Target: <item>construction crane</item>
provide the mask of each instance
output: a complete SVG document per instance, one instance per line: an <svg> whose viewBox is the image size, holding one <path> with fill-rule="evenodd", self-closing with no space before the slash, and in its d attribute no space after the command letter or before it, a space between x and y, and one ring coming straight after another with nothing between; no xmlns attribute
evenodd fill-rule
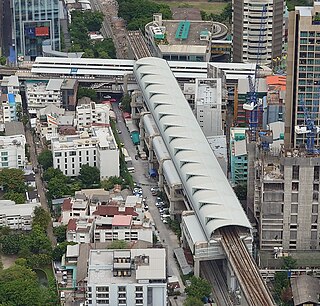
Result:
<svg viewBox="0 0 320 306"><path fill-rule="evenodd" d="M308 154L314 155L320 153L320 151L314 147L314 140L317 134L320 133L320 127L315 125L314 121L311 117L311 115L308 111L307 106L303 105L305 124L305 126L298 126L300 125L295 126L295 133L298 134L305 134L307 138L306 149Z"/></svg>
<svg viewBox="0 0 320 306"><path fill-rule="evenodd" d="M250 141L256 141L256 133L258 125L258 113L259 109L262 104L262 99L258 99L257 95L258 85L259 87L258 69L261 59L261 50L262 46L263 36L265 36L264 32L265 24L265 18L267 10L267 5L263 5L261 13L260 26L258 42L257 50L256 65L254 79L252 79L252 76L248 76L249 92L247 102L243 104L243 109L250 111L249 126L250 137Z"/></svg>

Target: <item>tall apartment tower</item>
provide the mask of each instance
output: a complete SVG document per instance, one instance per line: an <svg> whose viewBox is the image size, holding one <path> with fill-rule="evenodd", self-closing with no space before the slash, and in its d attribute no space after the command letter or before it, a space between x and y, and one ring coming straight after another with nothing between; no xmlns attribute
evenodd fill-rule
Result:
<svg viewBox="0 0 320 306"><path fill-rule="evenodd" d="M257 62L257 56L260 52L260 64L268 64L272 63L272 59L283 56L282 55L284 36L284 5L285 1L281 0L232 0L233 16L233 21L232 25L233 35L233 62ZM261 34L260 46L258 42Z"/></svg>
<svg viewBox="0 0 320 306"><path fill-rule="evenodd" d="M297 6L294 11L290 12L289 17L288 42L287 73L286 99L285 142L286 149L303 146L306 142L304 134L295 134L295 126L305 126L304 109L305 107L313 119L316 125L320 125L320 115L319 111L320 97L320 2L315 1L313 7L301 7ZM319 145L319 136L315 140L315 145Z"/></svg>
<svg viewBox="0 0 320 306"><path fill-rule="evenodd" d="M26 60L33 60L38 56L42 56L42 45L45 40L47 44L51 43L53 50L60 50L60 33L59 10L59 0L12 0L14 45L17 58L22 57Z"/></svg>

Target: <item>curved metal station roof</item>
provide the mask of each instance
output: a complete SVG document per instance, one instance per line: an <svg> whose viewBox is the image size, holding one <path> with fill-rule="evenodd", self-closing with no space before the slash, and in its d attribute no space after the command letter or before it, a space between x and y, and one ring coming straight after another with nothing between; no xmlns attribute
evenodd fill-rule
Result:
<svg viewBox="0 0 320 306"><path fill-rule="evenodd" d="M137 61L134 66L134 73L149 109L152 113L161 134L171 156L173 162L188 195L189 200L205 232L208 240L218 228L226 226L233 225L252 228L243 209L221 168L200 127L174 76L165 60L157 58L144 58Z"/></svg>

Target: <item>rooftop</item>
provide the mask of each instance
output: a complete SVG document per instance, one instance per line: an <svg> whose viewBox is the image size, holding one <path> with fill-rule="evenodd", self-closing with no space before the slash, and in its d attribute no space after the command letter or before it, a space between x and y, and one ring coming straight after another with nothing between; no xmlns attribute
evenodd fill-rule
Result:
<svg viewBox="0 0 320 306"><path fill-rule="evenodd" d="M13 216L19 215L23 216L27 216L32 215L35 208L41 206L41 204L39 203L18 204L14 203L16 202L9 200L0 200L0 215Z"/></svg>
<svg viewBox="0 0 320 306"><path fill-rule="evenodd" d="M208 239L218 228L233 225L251 229L251 225L241 205L220 166L201 129L191 109L166 61L158 58L144 58L135 62L134 73L142 92L149 110L157 120L157 125L184 186L186 192Z"/></svg>
<svg viewBox="0 0 320 306"><path fill-rule="evenodd" d="M166 270L165 249L147 249L115 250L102 249L104 250L90 250L88 270L88 284L94 284L99 285L115 283L117 284L136 283L141 280L166 280ZM130 260L127 264L132 275L126 276L114 276L113 266L116 261L116 257L124 256Z"/></svg>
<svg viewBox="0 0 320 306"><path fill-rule="evenodd" d="M130 226L131 224L132 219L132 215L115 215L112 220L112 226Z"/></svg>

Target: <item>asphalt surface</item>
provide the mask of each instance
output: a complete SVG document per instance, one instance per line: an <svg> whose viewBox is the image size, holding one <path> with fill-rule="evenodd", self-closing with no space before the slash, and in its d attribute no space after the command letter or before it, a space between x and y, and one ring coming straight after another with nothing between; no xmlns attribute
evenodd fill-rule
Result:
<svg viewBox="0 0 320 306"><path fill-rule="evenodd" d="M26 136L27 144L29 145L30 161L35 170L40 168L38 163L37 154L36 148L33 136L29 127L27 127L26 130ZM35 174L35 178L37 189L38 194L40 199L41 207L50 213L50 208L49 210L48 204L45 193L45 189L42 180L40 171L36 173ZM47 231L48 236L53 246L57 245L56 244L56 238L53 233L53 230L52 221L51 221L48 226Z"/></svg>
<svg viewBox="0 0 320 306"><path fill-rule="evenodd" d="M113 103L113 109L117 117L117 127L120 132L119 136L132 159L133 164L135 171L132 175L136 183L142 187L143 191L143 197L146 197L146 202L149 207L149 211L152 217L159 235L161 242L167 249L167 269L168 275L172 276L174 275L178 277L180 284L181 292L184 292L184 286L180 276L179 267L178 269L177 263L174 257L173 249L180 247L179 242L176 235L170 230L168 226L161 221L159 211L155 204L156 200L156 197L152 196L150 188L153 186L157 186L157 181L152 178L149 178L148 171L148 161L140 159L136 160L135 158L136 152L136 148L133 144L130 136L122 117L122 113L119 109L117 103Z"/></svg>

